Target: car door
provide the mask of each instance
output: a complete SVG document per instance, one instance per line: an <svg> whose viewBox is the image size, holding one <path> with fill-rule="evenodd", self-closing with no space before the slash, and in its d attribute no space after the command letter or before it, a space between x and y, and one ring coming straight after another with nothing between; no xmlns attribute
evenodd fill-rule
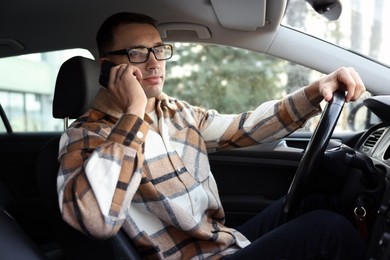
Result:
<svg viewBox="0 0 390 260"><path fill-rule="evenodd" d="M47 221L44 214L44 206L38 188L36 176L36 160L41 147L49 140L60 133L48 132L46 133L0 133L0 144L2 148L0 151L0 166L1 170L0 179L0 194L2 202L0 206L9 212L23 228L34 241L45 243L50 240L47 236ZM7 201L3 196L7 196Z"/></svg>
<svg viewBox="0 0 390 260"><path fill-rule="evenodd" d="M311 133L308 132L304 133L297 132L283 139L269 143L214 153L209 155L212 172L217 182L221 198L226 214L226 225L234 227L251 218L273 202L283 197L287 192L302 157L303 152L311 138ZM350 133L335 133L331 138L353 147L360 136L362 132L352 132Z"/></svg>

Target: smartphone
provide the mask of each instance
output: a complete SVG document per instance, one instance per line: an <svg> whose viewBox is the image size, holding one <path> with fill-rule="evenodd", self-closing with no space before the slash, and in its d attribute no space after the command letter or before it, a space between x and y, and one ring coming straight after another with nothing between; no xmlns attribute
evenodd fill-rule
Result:
<svg viewBox="0 0 390 260"><path fill-rule="evenodd" d="M110 71L111 68L117 65L107 60L105 60L102 62L100 75L99 79L99 83L104 87L107 88L108 86Z"/></svg>

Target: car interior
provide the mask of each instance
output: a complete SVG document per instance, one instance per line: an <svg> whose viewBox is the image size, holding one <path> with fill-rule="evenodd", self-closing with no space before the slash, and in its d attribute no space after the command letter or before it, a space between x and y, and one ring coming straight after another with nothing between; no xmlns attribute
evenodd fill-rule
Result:
<svg viewBox="0 0 390 260"><path fill-rule="evenodd" d="M293 62L326 74L342 66L352 66L358 71L371 95L362 102L347 108L349 114L345 116L341 112L347 109L342 97L337 94L329 104L325 105L314 132L296 132L280 140L248 147L210 153L209 157L212 171L218 185L220 195L226 214L226 225L234 227L249 219L286 194L285 212L293 212L302 198L309 194L324 193L338 195L356 217L356 227L368 243L367 259L390 259L390 158L390 89L386 85L390 80L390 66L361 54L341 47L283 25L282 20L294 1L282 0L241 0L239 4L233 0L160 1L156 0L132 1L114 0L109 3L88 1L55 1L44 0L37 3L22 0L6 2L0 13L0 69L11 64L7 57L74 48L84 48L90 51L92 57L72 56L62 63L57 73L51 75L55 80L49 109L52 117L61 121L62 128L56 131L28 132L14 131L11 118L12 111L7 110L1 95L3 83L9 81L5 76L0 78L0 114L4 128L0 135L0 259L142 259L126 233L121 230L114 236L106 240L100 240L87 236L72 228L62 220L58 202L56 181L59 165L57 158L60 136L72 120L77 118L85 112L98 91L100 70L99 58L95 42L95 33L105 18L114 13L124 11L144 13L156 18L159 22L158 28L163 41L172 42L231 46L265 54ZM301 0L310 8L314 9L317 15L326 20L336 20L349 6L350 1L324 0ZM365 125L349 132L337 132L337 124L341 120L350 125ZM362 114L365 121L361 124L358 117Z"/></svg>

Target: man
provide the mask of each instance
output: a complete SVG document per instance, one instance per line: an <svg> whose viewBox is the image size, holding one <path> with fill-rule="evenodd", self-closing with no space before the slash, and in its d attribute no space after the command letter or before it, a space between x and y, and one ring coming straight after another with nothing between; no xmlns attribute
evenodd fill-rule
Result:
<svg viewBox="0 0 390 260"><path fill-rule="evenodd" d="M340 86L347 92L346 101L355 100L366 90L359 76L352 68L342 68L319 80L280 101L267 102L254 111L234 116L221 115L213 111L208 111L169 97L163 93L166 60L172 56L172 47L162 42L154 20L141 14L119 13L108 18L102 25L97 34L97 42L102 62L108 60L118 65L111 69L107 89L101 88L90 110L75 122L62 136L59 157L61 165L58 177L58 188L60 207L64 220L77 229L88 235L103 239L114 235L121 227L127 232L143 257L176 259L209 258L265 259L335 257L342 259L357 259L363 256L363 244L351 224L342 216L329 211L315 210L288 221L281 212L281 202L275 204L252 220L236 229L223 226L224 214L218 194L217 187L210 170L207 156L208 152L233 147L250 145L283 137L303 125L308 118L319 112L319 102L324 99L330 101L333 93Z"/></svg>

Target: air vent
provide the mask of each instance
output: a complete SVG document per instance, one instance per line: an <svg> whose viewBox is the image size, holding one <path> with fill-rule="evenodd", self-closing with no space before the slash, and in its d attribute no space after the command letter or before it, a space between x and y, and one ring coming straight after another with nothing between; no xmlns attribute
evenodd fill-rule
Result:
<svg viewBox="0 0 390 260"><path fill-rule="evenodd" d="M381 137L385 130L385 128L380 128L372 133L367 139L364 143L362 149L363 152L368 153L376 144Z"/></svg>

